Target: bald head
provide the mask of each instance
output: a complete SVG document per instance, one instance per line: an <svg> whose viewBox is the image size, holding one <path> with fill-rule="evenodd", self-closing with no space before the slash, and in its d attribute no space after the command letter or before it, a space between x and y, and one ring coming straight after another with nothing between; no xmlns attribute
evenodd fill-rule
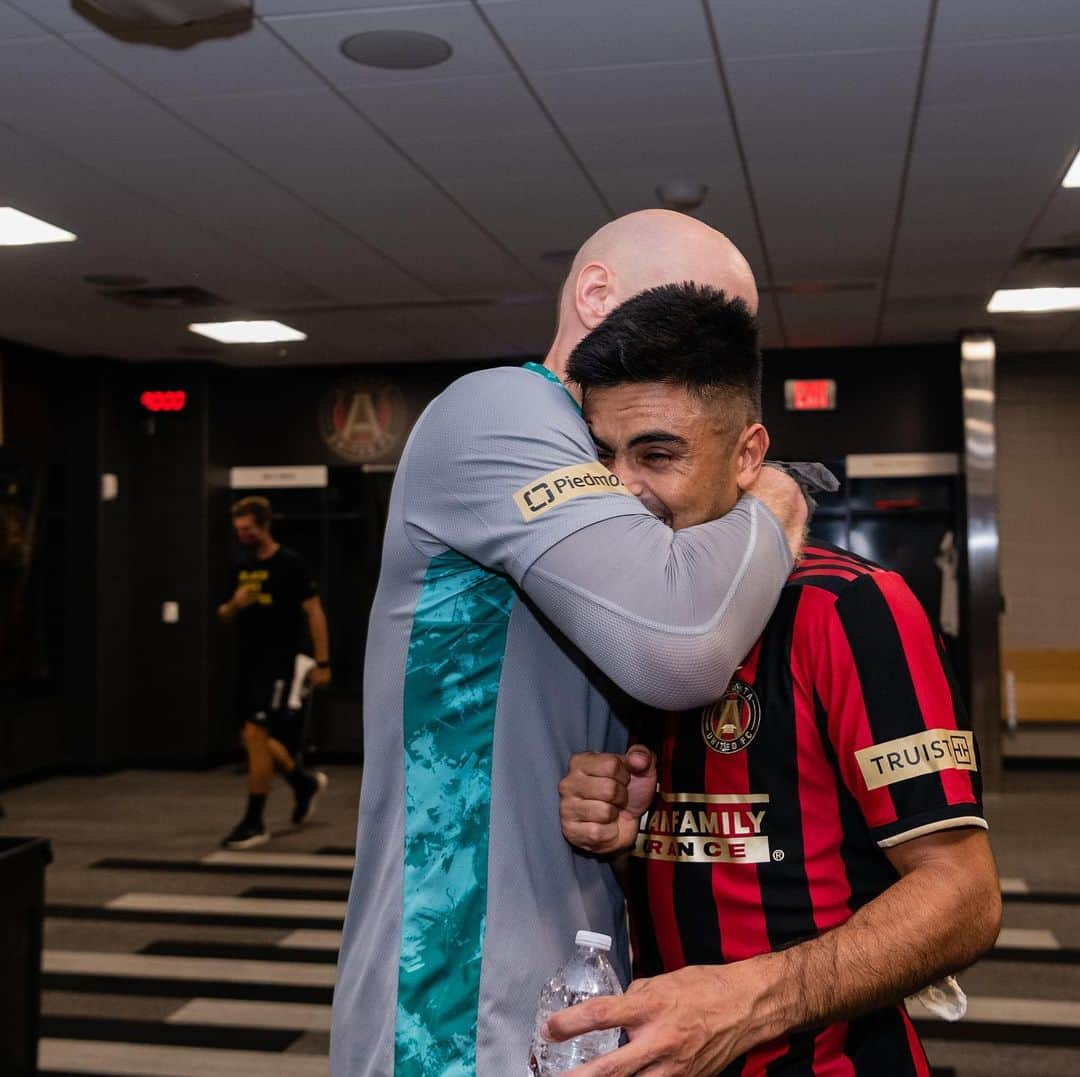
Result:
<svg viewBox="0 0 1080 1077"><path fill-rule="evenodd" d="M654 209L628 214L602 227L585 242L575 257L565 289L572 299L577 279L589 266L602 266L606 271L619 302L656 285L689 281L711 286L726 293L728 298L742 298L752 314L756 312L758 299L754 276L747 261L726 236L695 218L668 210Z"/></svg>
<svg viewBox="0 0 1080 1077"><path fill-rule="evenodd" d="M753 273L745 258L726 236L695 218L668 210L654 209L630 213L603 226L586 241L576 255L560 296L559 323L556 337L546 363L561 376L571 349L621 303L645 290L664 284L694 282L723 291L728 298L741 298L752 314L757 312L758 296Z"/></svg>

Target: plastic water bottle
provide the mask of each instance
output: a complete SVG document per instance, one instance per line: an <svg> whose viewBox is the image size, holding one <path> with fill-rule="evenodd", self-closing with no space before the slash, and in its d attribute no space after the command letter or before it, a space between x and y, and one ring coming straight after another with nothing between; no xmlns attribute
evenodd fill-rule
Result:
<svg viewBox="0 0 1080 1077"><path fill-rule="evenodd" d="M607 955L612 943L611 936L587 931L578 931L575 941L576 949L572 957L548 982L541 991L530 1057L530 1073L535 1077L553 1077L617 1049L622 1031L618 1028L590 1032L563 1043L549 1043L541 1038L540 1031L547 1019L560 1010L595 997L623 995L623 990L616 973Z"/></svg>

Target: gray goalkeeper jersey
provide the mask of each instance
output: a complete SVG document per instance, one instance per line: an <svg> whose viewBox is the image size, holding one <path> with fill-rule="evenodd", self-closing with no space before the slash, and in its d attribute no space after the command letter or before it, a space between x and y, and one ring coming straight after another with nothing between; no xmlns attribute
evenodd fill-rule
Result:
<svg viewBox="0 0 1080 1077"><path fill-rule="evenodd" d="M577 404L547 369L533 365L477 372L460 379L429 405L410 436L395 479L367 645L364 690L365 757L356 856L334 1000L331 1058L334 1077L505 1077L525 1073L539 988L571 952L576 930L586 928L614 936L614 961L626 983L626 947L622 893L605 862L576 853L560 835L557 785L575 751L624 751L627 734L621 690L650 706L694 707L722 696L732 673L765 624L791 566L787 546L775 518L751 497L719 521L675 533L651 515L598 461Z"/></svg>

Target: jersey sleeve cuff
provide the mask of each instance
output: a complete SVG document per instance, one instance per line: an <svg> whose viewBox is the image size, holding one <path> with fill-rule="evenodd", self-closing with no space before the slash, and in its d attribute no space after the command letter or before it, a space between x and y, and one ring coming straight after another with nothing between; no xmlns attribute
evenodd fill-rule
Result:
<svg viewBox="0 0 1080 1077"><path fill-rule="evenodd" d="M873 837L879 847L885 849L897 846L926 835L944 830L968 827L990 829L978 805L971 802L934 810L873 829Z"/></svg>

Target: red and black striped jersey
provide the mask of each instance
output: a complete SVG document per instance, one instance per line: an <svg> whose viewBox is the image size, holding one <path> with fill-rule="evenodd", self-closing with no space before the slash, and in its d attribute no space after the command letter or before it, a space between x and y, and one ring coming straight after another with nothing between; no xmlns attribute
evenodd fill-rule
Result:
<svg viewBox="0 0 1080 1077"><path fill-rule="evenodd" d="M658 730L658 795L642 821L631 864L629 896L637 976L651 976L689 965L733 962L796 944L839 925L898 879L882 849L943 828L984 825L976 745L938 639L923 609L901 577L837 548L813 542L794 570L765 629L722 699L700 711L668 716ZM896 1006L847 1023L796 1034L760 1049L724 1070L724 1077L926 1076L930 1068L904 1008Z"/></svg>

